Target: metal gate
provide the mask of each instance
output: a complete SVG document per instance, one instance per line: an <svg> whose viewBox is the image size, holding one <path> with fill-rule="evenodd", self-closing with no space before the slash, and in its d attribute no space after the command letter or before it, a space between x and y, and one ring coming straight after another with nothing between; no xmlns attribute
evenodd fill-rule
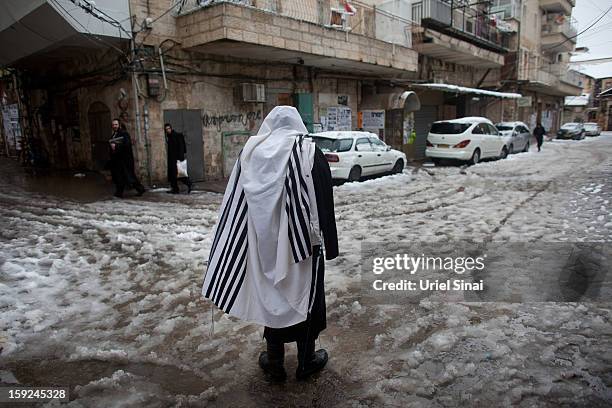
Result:
<svg viewBox="0 0 612 408"><path fill-rule="evenodd" d="M89 134L90 136L92 163L93 170L102 170L110 158L109 151L109 145L108 141L111 137L112 132L111 127L111 115L110 111L104 103L100 102L94 102L90 107L88 111ZM60 163L67 167L68 163Z"/></svg>
<svg viewBox="0 0 612 408"><path fill-rule="evenodd" d="M170 123L173 129L178 132L184 134L187 152L188 173L192 181L202 181L204 178L204 152L201 114L201 110L185 109L180 109L176 110L164 110L163 115L164 123Z"/></svg>
<svg viewBox="0 0 612 408"><path fill-rule="evenodd" d="M433 106L423 105L420 110L414 112L416 138L415 143L415 150L417 158L425 158L425 153L427 136L431 127L431 124L438 119L438 111L437 106Z"/></svg>

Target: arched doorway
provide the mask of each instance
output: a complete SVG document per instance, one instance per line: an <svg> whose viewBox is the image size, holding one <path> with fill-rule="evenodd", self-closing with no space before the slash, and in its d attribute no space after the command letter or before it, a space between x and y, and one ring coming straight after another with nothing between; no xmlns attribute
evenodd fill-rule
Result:
<svg viewBox="0 0 612 408"><path fill-rule="evenodd" d="M104 103L100 102L93 102L88 111L89 132L90 136L93 170L102 170L109 159L109 150L108 141L111 135L111 115L110 111Z"/></svg>

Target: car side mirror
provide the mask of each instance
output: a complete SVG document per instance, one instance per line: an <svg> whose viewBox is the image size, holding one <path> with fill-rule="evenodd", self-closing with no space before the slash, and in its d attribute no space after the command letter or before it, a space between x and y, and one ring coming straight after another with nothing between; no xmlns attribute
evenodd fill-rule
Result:
<svg viewBox="0 0 612 408"><path fill-rule="evenodd" d="M386 146L386 151L390 151L391 149L391 147L390 146Z"/></svg>

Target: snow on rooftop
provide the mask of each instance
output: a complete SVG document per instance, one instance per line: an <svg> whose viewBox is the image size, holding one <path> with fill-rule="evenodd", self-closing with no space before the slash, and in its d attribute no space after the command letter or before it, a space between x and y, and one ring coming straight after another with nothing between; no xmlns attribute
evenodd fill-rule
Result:
<svg viewBox="0 0 612 408"><path fill-rule="evenodd" d="M517 93L510 93L493 91L484 89L464 87L462 86L448 84L430 83L424 84L417 84L414 86L421 87L431 89L436 89L447 92L464 93L470 93L501 98L517 99L522 97L522 95Z"/></svg>
<svg viewBox="0 0 612 408"><path fill-rule="evenodd" d="M565 106L584 106L588 105L590 97L589 94L582 94L578 96L566 96L565 99Z"/></svg>

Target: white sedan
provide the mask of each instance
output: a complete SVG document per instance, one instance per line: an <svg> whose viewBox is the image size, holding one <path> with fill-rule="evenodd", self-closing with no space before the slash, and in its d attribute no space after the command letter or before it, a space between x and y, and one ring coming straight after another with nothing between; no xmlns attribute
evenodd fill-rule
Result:
<svg viewBox="0 0 612 408"><path fill-rule="evenodd" d="M404 153L393 149L382 141L374 133L359 131L328 131L309 135L324 153L329 163L333 179L340 180L357 181L363 176L390 173L398 173L402 172L407 161Z"/></svg>
<svg viewBox="0 0 612 408"><path fill-rule="evenodd" d="M508 148L501 134L489 119L482 117L467 117L458 119L433 122L427 138L426 156L432 158L433 162L438 162L442 159L450 159L466 161L474 165L484 158L505 158L508 154Z"/></svg>

